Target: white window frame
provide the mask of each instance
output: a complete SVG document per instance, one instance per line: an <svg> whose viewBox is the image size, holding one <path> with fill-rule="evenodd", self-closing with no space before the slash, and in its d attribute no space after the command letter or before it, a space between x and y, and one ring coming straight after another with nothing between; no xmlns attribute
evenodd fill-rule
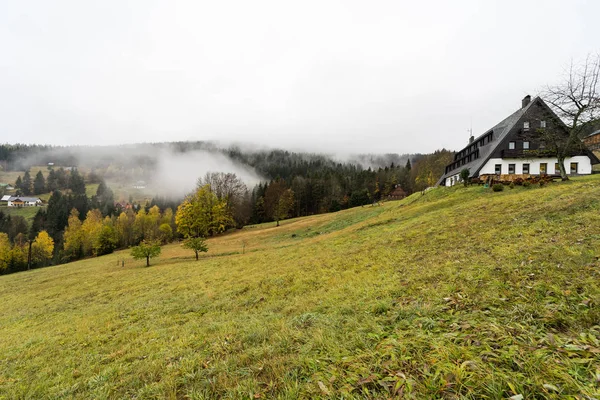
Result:
<svg viewBox="0 0 600 400"><path fill-rule="evenodd" d="M529 130L530 126L530 125L529 121L525 121L523 124L523 129L525 130Z"/></svg>
<svg viewBox="0 0 600 400"><path fill-rule="evenodd" d="M514 150L516 147L516 143L514 141L510 141L512 142L509 142L509 150Z"/></svg>
<svg viewBox="0 0 600 400"><path fill-rule="evenodd" d="M546 128L546 122L545 120L541 120L540 123L540 128Z"/></svg>
<svg viewBox="0 0 600 400"><path fill-rule="evenodd" d="M523 144L523 148L524 150L528 150L530 146L530 142L528 141L524 141Z"/></svg>

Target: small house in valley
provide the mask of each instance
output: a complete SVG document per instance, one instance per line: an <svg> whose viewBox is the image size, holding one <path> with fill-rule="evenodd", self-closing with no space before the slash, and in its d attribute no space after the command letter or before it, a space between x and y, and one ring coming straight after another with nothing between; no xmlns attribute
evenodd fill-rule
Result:
<svg viewBox="0 0 600 400"><path fill-rule="evenodd" d="M469 178L491 179L509 181L519 178L527 179L533 175L556 175L560 174L556 156L545 150L545 145L539 138L539 131L545 129L551 129L568 136L568 131L564 123L539 96L531 100L531 96L526 96L522 101L521 108L478 137L471 137L467 146L455 153L453 162L446 166L444 174L439 180L437 185L452 186L460 181L460 172L464 169L469 170ZM598 159L582 142L580 147L564 160L565 171L570 175L583 175L592 173L592 165L600 163Z"/></svg>
<svg viewBox="0 0 600 400"><path fill-rule="evenodd" d="M41 199L32 197L15 196L11 196L6 199L8 207L34 207L43 205ZM1 199L4 200L4 197Z"/></svg>

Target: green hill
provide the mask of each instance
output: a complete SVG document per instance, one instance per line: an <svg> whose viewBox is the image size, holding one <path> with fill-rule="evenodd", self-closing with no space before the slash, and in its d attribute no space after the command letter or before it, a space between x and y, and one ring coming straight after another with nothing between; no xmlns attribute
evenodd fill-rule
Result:
<svg viewBox="0 0 600 400"><path fill-rule="evenodd" d="M177 245L166 246L150 268L143 268L144 261L132 261L127 251L60 266L0 277L0 398L168 398L179 399L228 398L476 398L503 399L520 394L526 398L590 398L600 396L600 175L539 187L518 187L495 193L482 187L440 188L396 202L287 221L277 229L272 224L250 227L208 241L210 250L196 263L193 254Z"/></svg>

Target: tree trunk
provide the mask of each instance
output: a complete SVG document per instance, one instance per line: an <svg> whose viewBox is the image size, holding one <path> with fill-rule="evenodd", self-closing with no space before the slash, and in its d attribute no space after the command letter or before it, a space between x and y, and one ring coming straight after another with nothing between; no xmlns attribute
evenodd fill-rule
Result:
<svg viewBox="0 0 600 400"><path fill-rule="evenodd" d="M279 222L279 218L277 218L276 221L276 226L279 227L280 226Z"/></svg>
<svg viewBox="0 0 600 400"><path fill-rule="evenodd" d="M149 262L149 258L151 257L147 256L146 259L147 261L146 266L149 267L150 266Z"/></svg>
<svg viewBox="0 0 600 400"><path fill-rule="evenodd" d="M562 181L566 181L569 180L564 164L564 157L560 156L556 158L559 165L559 169Z"/></svg>
<svg viewBox="0 0 600 400"><path fill-rule="evenodd" d="M197 262L199 258L198 254L198 251L195 251L195 256Z"/></svg>

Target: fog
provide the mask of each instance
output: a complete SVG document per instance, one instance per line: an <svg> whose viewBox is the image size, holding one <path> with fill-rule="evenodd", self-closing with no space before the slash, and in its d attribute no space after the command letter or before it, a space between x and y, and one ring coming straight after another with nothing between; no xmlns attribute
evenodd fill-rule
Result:
<svg viewBox="0 0 600 400"><path fill-rule="evenodd" d="M196 185L198 178L204 177L207 172L215 172L234 173L243 181L250 190L258 183L267 179L260 176L249 166L236 163L224 154L198 150L177 154L164 148L157 155L156 171L152 176L150 182L156 193L164 197L176 198L181 197L190 192Z"/></svg>

